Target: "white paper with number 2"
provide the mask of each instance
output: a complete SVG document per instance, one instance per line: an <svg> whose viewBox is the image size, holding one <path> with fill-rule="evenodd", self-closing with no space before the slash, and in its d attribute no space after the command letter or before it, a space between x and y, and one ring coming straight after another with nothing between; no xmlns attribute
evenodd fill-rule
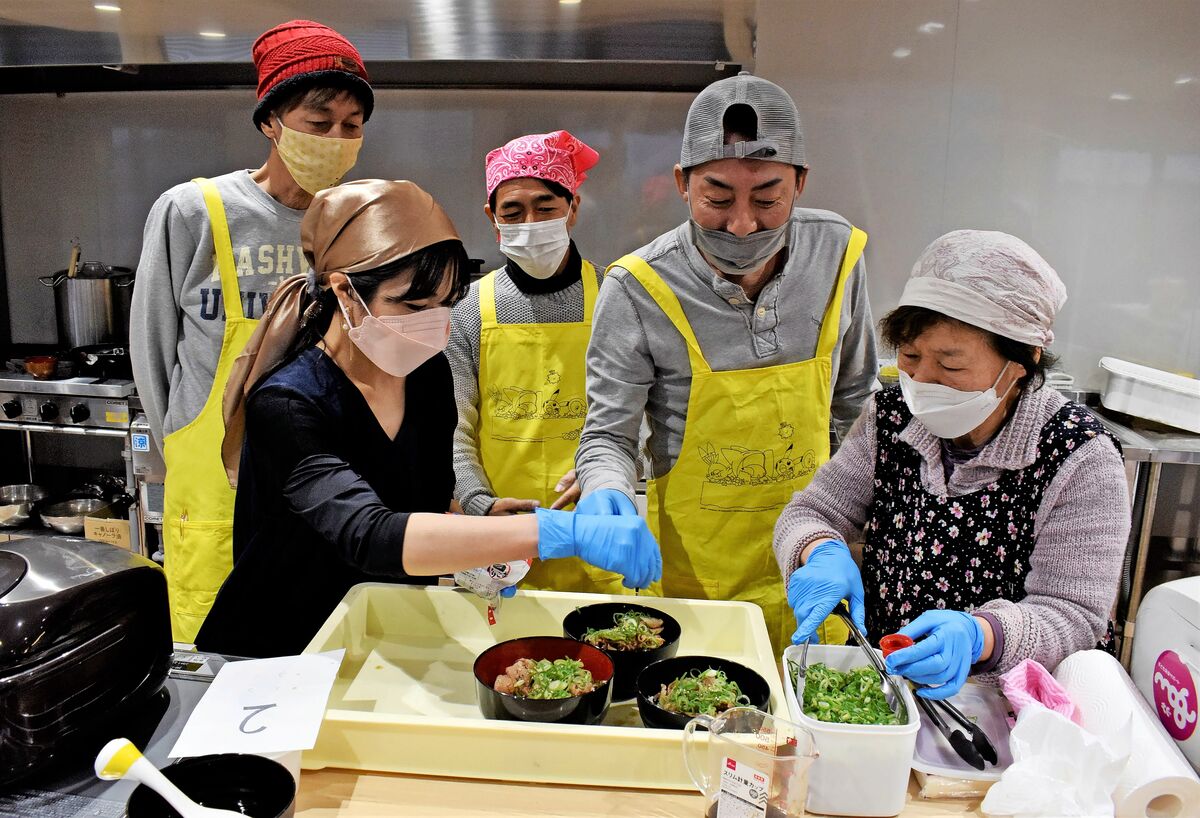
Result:
<svg viewBox="0 0 1200 818"><path fill-rule="evenodd" d="M311 749L315 744L329 695L344 653L344 648L325 653L229 662L221 668L193 712L170 754L171 759L218 753L272 753Z"/></svg>

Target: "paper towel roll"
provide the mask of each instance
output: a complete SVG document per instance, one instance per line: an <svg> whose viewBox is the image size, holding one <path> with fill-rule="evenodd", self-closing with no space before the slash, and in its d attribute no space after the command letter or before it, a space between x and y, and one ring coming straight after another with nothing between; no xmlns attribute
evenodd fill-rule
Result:
<svg viewBox="0 0 1200 818"><path fill-rule="evenodd" d="M1076 652L1061 663L1054 674L1079 707L1084 729L1102 737L1113 737L1120 743L1122 733L1128 736L1130 758L1118 781L1113 796L1118 818L1189 818L1200 815L1200 780L1172 739L1168 735L1119 663L1109 654L1096 650Z"/></svg>

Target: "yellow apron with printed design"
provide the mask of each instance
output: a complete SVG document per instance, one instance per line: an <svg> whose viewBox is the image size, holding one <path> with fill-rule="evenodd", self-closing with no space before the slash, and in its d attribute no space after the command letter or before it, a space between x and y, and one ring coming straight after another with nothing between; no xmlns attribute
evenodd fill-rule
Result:
<svg viewBox="0 0 1200 818"><path fill-rule="evenodd" d="M194 179L201 189L210 220L225 312L225 329L213 383L202 410L190 423L166 436L162 444L166 471L163 519L164 565L168 585L173 639L185 642L193 641L231 567L234 495L220 455L223 436L222 397L233 364L252 334L258 319L245 318L225 211L217 187L208 179Z"/></svg>
<svg viewBox="0 0 1200 818"><path fill-rule="evenodd" d="M664 476L648 481L648 522L663 551L663 580L650 591L671 597L751 601L761 606L776 653L789 643L796 626L772 547L774 525L784 505L809 482L817 468L829 459L832 354L837 341L845 286L866 244L866 234L854 227L823 319L814 358L789 364L741 370L712 371L675 294L645 261L631 254L614 263L633 274L679 331L686 343L692 375L685 431L678 460ZM832 616L818 629L823 642L843 644L848 635L844 625Z"/></svg>
<svg viewBox="0 0 1200 818"><path fill-rule="evenodd" d="M496 496L538 500L547 509L560 494L554 486L572 468L587 409L585 393L585 361L597 291L596 270L590 262L583 261L581 273L584 297L582 322L535 324L502 324L496 319L495 280L502 270L493 271L479 281L481 323L479 377L480 415L477 443L483 469ZM574 557L545 562L535 561L521 587L595 593L626 593L620 575L595 568Z"/></svg>

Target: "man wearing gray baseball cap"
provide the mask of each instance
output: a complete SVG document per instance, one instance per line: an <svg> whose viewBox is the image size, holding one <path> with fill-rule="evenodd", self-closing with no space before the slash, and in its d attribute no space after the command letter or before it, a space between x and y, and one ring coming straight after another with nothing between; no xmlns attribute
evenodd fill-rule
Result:
<svg viewBox="0 0 1200 818"><path fill-rule="evenodd" d="M588 416L576 458L583 496L578 508L589 513L633 514L638 457L644 457L650 527L661 544L664 566L660 593L670 597L747 600L761 605L776 649L787 644L796 624L772 552L772 528L781 509L829 457L831 425L845 432L876 385L877 358L862 258L866 235L834 212L795 208L807 175L802 128L795 103L781 87L746 73L711 84L693 100L686 120L680 163L673 171L691 219L613 264L600 290L587 359ZM830 619L819 634L828 641L845 641L844 627ZM637 451L643 415L649 428L644 452Z"/></svg>

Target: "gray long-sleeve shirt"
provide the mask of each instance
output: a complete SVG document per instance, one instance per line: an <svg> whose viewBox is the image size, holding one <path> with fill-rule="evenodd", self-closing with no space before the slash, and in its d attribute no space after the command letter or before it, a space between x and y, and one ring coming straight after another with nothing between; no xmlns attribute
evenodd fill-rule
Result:
<svg viewBox="0 0 1200 818"><path fill-rule="evenodd" d="M682 444L691 384L691 369L684 340L647 291L626 269L613 267L599 293L587 359L588 414L576 460L583 495L609 487L633 496L640 429L644 413L648 426L644 455L647 476L660 477L675 464ZM847 220L827 210L797 209L792 213L787 262L751 303L739 285L718 276L693 243L689 221L636 251L664 280L678 298L709 365L716 371L768 367L811 359L815 353L821 324L852 230ZM849 429L864 402L878 386L876 345L867 293L864 262L860 259L847 286L832 363L832 417L838 430Z"/></svg>
<svg viewBox="0 0 1200 818"><path fill-rule="evenodd" d="M172 187L158 198L147 217L130 316L130 351L136 385L154 435L160 446L164 437L189 423L198 415L211 391L226 323L209 217L198 185L188 182ZM279 280L309 269L300 246L300 223L304 212L281 205L255 183L246 169L213 178L224 203L245 317L259 318Z"/></svg>

